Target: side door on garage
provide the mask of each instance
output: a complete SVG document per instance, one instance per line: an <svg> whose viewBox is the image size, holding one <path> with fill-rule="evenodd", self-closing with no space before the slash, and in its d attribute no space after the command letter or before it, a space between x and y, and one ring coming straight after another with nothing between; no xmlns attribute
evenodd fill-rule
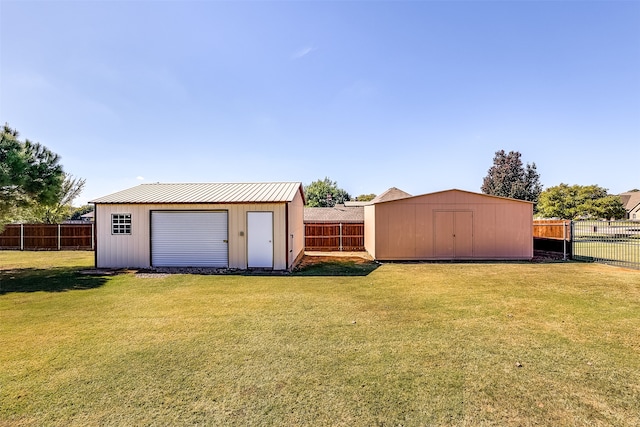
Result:
<svg viewBox="0 0 640 427"><path fill-rule="evenodd" d="M273 228L273 212L267 211L260 211L256 212L247 212L247 268L273 268L274 259Z"/></svg>
<svg viewBox="0 0 640 427"><path fill-rule="evenodd" d="M225 268L229 266L228 255L228 211L151 211L151 265L155 267L208 267Z"/></svg>

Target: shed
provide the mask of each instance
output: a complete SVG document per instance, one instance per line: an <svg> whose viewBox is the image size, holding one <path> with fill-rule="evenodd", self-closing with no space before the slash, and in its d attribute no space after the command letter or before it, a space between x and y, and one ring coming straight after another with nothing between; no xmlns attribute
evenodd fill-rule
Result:
<svg viewBox="0 0 640 427"><path fill-rule="evenodd" d="M304 197L302 184L298 182L277 182L273 183L166 183L144 184L93 200L95 207L96 237L95 264L97 268L205 267L243 269L258 268L284 270L294 267L304 252L304 226L303 219Z"/></svg>
<svg viewBox="0 0 640 427"><path fill-rule="evenodd" d="M380 260L520 260L533 258L533 204L529 202L453 189L445 191L374 203L365 207L365 248L374 258Z"/></svg>

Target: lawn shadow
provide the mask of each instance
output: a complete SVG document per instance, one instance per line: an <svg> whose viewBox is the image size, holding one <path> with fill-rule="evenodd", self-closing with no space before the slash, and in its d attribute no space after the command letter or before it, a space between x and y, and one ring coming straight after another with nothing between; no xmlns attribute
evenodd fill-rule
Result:
<svg viewBox="0 0 640 427"><path fill-rule="evenodd" d="M86 290L100 287L107 282L107 277L98 275L81 275L78 267L59 267L45 269L25 268L0 271L0 295L11 293L50 292L62 292L74 290Z"/></svg>
<svg viewBox="0 0 640 427"><path fill-rule="evenodd" d="M330 259L327 257L315 260L311 257L305 257L305 261L293 270L292 275L299 276L367 276L378 268L380 264L371 260L348 258L343 258L337 257Z"/></svg>

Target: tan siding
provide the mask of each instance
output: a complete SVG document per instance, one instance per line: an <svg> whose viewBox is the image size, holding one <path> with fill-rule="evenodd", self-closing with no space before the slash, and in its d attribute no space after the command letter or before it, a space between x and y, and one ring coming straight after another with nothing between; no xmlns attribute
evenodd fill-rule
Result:
<svg viewBox="0 0 640 427"><path fill-rule="evenodd" d="M392 211L390 209L387 213L389 219L388 224L388 247L389 253L396 254L396 256L403 258L412 259L416 257L415 251L416 233L416 226L415 205L410 205L402 204Z"/></svg>
<svg viewBox="0 0 640 427"><path fill-rule="evenodd" d="M418 259L426 259L434 257L433 218L432 208L427 205L416 205L416 227L415 250L415 257Z"/></svg>
<svg viewBox="0 0 640 427"><path fill-rule="evenodd" d="M289 234L294 236L293 237L287 236L290 244L287 262L287 268L293 267L292 265L304 250L305 241L304 224L304 202L301 194L299 191L295 198L289 205L289 210L288 214L289 218Z"/></svg>
<svg viewBox="0 0 640 427"><path fill-rule="evenodd" d="M364 240L365 250L374 258L376 258L376 242L375 235L376 223L375 206L371 205L364 207Z"/></svg>
<svg viewBox="0 0 640 427"><path fill-rule="evenodd" d="M148 211L139 205L99 205L96 218L96 251L98 268L107 267L119 268L134 267L149 267L149 238ZM132 223L130 235L111 235L111 214L131 214Z"/></svg>

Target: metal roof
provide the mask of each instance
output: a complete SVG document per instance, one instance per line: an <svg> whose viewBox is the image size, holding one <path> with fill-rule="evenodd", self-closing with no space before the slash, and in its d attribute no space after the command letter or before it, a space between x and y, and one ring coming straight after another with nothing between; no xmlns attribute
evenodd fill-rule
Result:
<svg viewBox="0 0 640 427"><path fill-rule="evenodd" d="M336 223L340 222L345 223L360 223L364 222L364 206L347 207L343 205L337 205L333 207L304 207L304 223Z"/></svg>
<svg viewBox="0 0 640 427"><path fill-rule="evenodd" d="M272 183L165 183L143 184L99 198L95 199L90 202L96 204L118 204L122 203L141 204L166 203L269 203L288 202L293 200L299 190L304 198L301 182L274 182Z"/></svg>

